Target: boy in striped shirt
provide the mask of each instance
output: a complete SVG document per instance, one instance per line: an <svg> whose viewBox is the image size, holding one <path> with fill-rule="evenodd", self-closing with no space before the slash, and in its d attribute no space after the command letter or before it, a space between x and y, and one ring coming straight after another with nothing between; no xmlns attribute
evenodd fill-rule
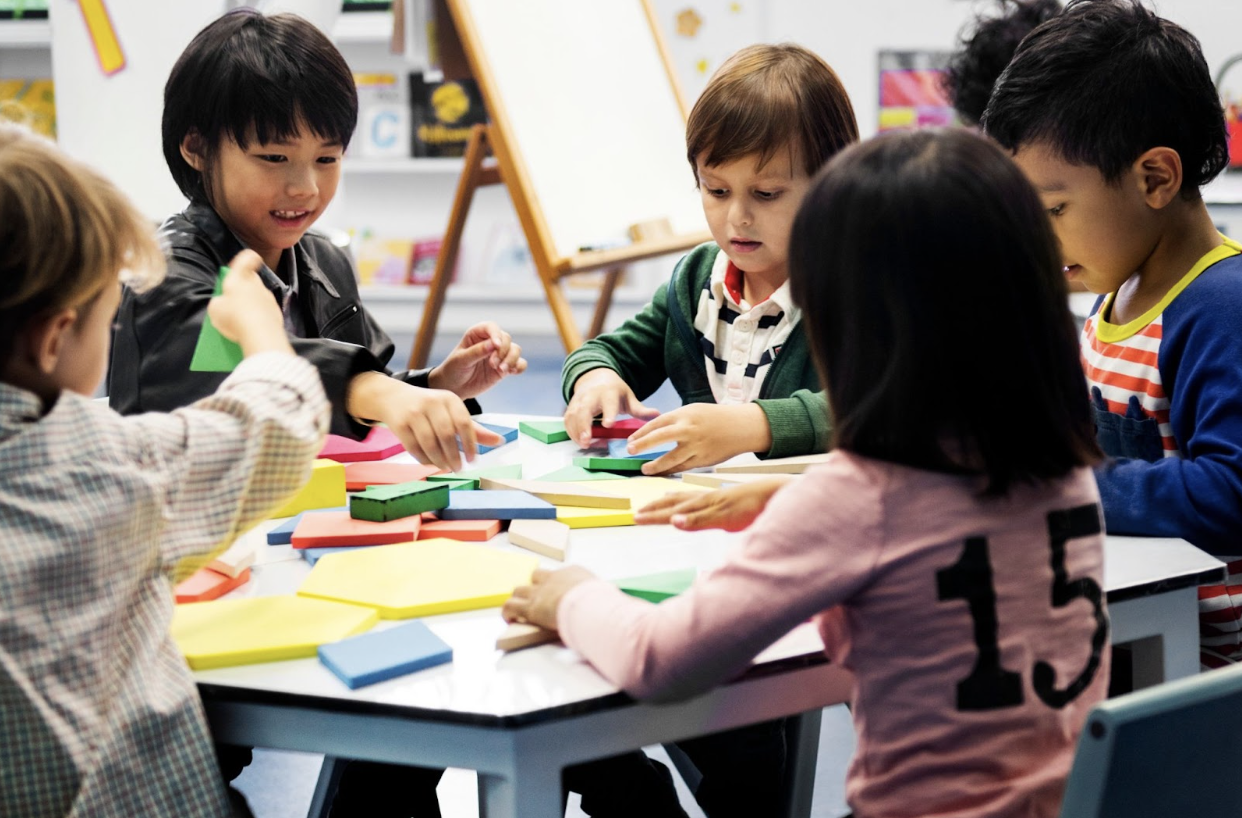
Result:
<svg viewBox="0 0 1242 818"><path fill-rule="evenodd" d="M1042 196L1060 241L1066 276L1101 295L1083 329L1081 350L1100 443L1111 460L1096 471L1108 529L1113 533L1184 538L1227 561L1242 551L1242 246L1217 232L1199 190L1227 165L1228 148L1221 104L1196 38L1132 0L1075 0L1062 14L1037 28L1023 42L993 93L982 122L987 132L1010 151ZM1213 667L1242 658L1239 624L1242 584L1201 588L1202 664ZM1230 575L1242 574L1241 560L1230 564Z"/></svg>

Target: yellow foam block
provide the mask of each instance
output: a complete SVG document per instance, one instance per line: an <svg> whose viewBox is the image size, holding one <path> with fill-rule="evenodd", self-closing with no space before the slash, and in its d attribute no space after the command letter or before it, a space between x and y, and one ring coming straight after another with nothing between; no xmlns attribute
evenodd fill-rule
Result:
<svg viewBox="0 0 1242 818"><path fill-rule="evenodd" d="M270 516L274 518L293 516L307 510L325 508L337 508L346 505L345 469L343 464L327 459L316 459L313 464L311 477L299 493L289 500L285 506Z"/></svg>
<svg viewBox="0 0 1242 818"><path fill-rule="evenodd" d="M564 506L556 506L556 520L572 528L583 528L629 526L634 525L634 509L606 509L586 507Z"/></svg>
<svg viewBox="0 0 1242 818"><path fill-rule="evenodd" d="M533 556L502 551L493 547L439 538L330 554L320 558L298 591L299 595L369 606L386 619L400 619L499 606L507 600L516 586L528 583L539 561Z"/></svg>
<svg viewBox="0 0 1242 818"><path fill-rule="evenodd" d="M616 481L566 484L590 486L596 491L631 498L633 510L640 509L647 504L670 493L683 492L697 492L708 491L706 487L693 485L665 477L634 477Z"/></svg>
<svg viewBox="0 0 1242 818"><path fill-rule="evenodd" d="M183 604L176 607L171 627L173 637L191 667L198 670L264 662L313 657L319 645L364 632L372 627L379 619L375 609L286 595Z"/></svg>

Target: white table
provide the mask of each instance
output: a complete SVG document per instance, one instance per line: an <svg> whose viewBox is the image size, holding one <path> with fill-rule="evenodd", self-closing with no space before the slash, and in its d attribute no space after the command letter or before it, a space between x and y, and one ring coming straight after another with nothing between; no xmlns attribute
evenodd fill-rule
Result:
<svg viewBox="0 0 1242 818"><path fill-rule="evenodd" d="M478 770L482 813L491 816L561 816L560 774L565 765L799 713L786 814L809 815L821 708L849 700L850 675L826 662L817 633L805 624L762 654L745 677L685 702L659 705L633 702L565 647L548 645L503 655L491 646L504 625L496 609L430 617L425 622L454 648L454 662L351 692L313 658L196 672L215 738L222 742L426 766L455 767ZM1224 571L1220 563L1180 540L1108 539L1105 582L1112 614L1114 641L1146 640L1142 644L1165 645L1162 662L1144 664L1144 673L1169 678L1197 670L1197 620L1193 586ZM708 569L720 563L736 536L722 532L683 533L666 526L573 530L569 558L608 579L690 566ZM234 595L290 593L310 569L289 546L269 546L251 581ZM517 441L479 458L478 466L522 461L525 477L537 477L566 463L578 450L571 442L546 446L521 435ZM483 419L516 425L514 416L494 415ZM503 533L491 542L511 550ZM541 557L542 564L553 568L561 563Z"/></svg>

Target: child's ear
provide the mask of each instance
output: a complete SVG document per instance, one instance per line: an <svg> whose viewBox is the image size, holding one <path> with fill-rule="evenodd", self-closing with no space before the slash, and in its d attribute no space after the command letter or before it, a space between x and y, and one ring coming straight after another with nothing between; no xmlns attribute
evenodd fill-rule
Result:
<svg viewBox="0 0 1242 818"><path fill-rule="evenodd" d="M206 162L203 137L197 130L191 130L184 137L180 144L180 152L184 160L194 169L200 172L204 171Z"/></svg>
<svg viewBox="0 0 1242 818"><path fill-rule="evenodd" d="M1181 160L1176 150L1166 147L1154 147L1143 153L1132 165L1141 194L1149 206L1155 209L1162 209L1180 195L1183 178Z"/></svg>
<svg viewBox="0 0 1242 818"><path fill-rule="evenodd" d="M27 361L44 375L50 375L55 371L64 347L64 339L73 329L78 317L78 310L74 308L66 308L44 313L32 319L25 332Z"/></svg>

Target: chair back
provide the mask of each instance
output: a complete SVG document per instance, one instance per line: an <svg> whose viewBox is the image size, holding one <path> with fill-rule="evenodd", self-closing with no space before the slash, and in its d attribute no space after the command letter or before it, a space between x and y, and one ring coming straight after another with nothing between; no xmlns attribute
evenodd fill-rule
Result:
<svg viewBox="0 0 1242 818"><path fill-rule="evenodd" d="M1242 816L1242 789L1237 782L1242 769L1242 665L1234 665L1136 692L1100 703L1091 712L1078 744L1061 811L1061 818L1172 818L1176 816Z"/></svg>

